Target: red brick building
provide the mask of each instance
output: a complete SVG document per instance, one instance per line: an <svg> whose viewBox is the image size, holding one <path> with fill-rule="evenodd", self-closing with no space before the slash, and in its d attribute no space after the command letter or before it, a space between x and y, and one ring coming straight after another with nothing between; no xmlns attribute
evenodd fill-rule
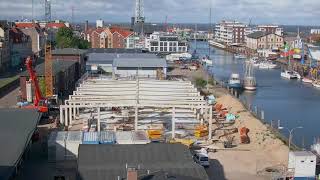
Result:
<svg viewBox="0 0 320 180"><path fill-rule="evenodd" d="M109 28L111 33L112 33L112 39L113 43L111 44L113 44L112 48L126 48L126 39L132 35L133 35L133 32L123 28L119 27L111 27Z"/></svg>

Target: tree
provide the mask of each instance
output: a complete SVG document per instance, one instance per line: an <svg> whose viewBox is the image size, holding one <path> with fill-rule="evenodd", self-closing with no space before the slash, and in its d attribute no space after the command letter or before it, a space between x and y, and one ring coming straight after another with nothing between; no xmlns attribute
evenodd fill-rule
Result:
<svg viewBox="0 0 320 180"><path fill-rule="evenodd" d="M78 37L74 36L72 29L65 27L58 29L58 31L56 37L56 47L59 48L72 48L87 49L91 46L90 45L88 41L81 39Z"/></svg>

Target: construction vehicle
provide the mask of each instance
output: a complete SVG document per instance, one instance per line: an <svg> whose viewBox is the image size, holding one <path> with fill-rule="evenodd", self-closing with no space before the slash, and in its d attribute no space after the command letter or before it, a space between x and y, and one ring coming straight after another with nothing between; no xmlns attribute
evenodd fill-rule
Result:
<svg viewBox="0 0 320 180"><path fill-rule="evenodd" d="M30 109L38 109L38 111L43 113L47 113L48 111L47 99L43 98L40 91L38 79L35 71L33 68L32 63L32 59L30 56L26 58L25 64L27 69L30 77L30 80L28 81L31 81L34 87L35 95L35 97L32 105L23 106L23 108Z"/></svg>

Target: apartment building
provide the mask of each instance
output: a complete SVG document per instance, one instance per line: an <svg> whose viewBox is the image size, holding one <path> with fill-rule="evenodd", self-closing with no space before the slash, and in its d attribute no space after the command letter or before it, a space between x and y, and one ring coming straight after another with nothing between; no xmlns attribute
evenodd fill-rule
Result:
<svg viewBox="0 0 320 180"><path fill-rule="evenodd" d="M244 24L239 22L233 21L221 21L220 23L215 26L215 40L222 43L229 44L238 43L240 44L245 43L246 37L247 33L248 35L251 29L247 27L248 26Z"/></svg>
<svg viewBox="0 0 320 180"><path fill-rule="evenodd" d="M283 28L280 27L276 25L259 25L255 28L259 31L265 32L267 33L271 33L281 36L283 36Z"/></svg>
<svg viewBox="0 0 320 180"><path fill-rule="evenodd" d="M9 27L10 29L8 22L4 20L1 20L0 23L0 72L4 70L10 66L10 55L9 38Z"/></svg>
<svg viewBox="0 0 320 180"><path fill-rule="evenodd" d="M21 30L15 27L14 27L9 30L10 53L11 57L11 65L12 67L16 67L23 66L24 61L28 56L32 56L33 55L32 48L32 41L30 37L22 32Z"/></svg>
<svg viewBox="0 0 320 180"><path fill-rule="evenodd" d="M284 41L283 37L278 35L274 33L268 33L260 31L256 32L255 32L248 35L246 39L246 46L251 49L253 50L266 49L272 49L279 48L284 46Z"/></svg>
<svg viewBox="0 0 320 180"><path fill-rule="evenodd" d="M16 22L15 25L15 27L21 30L22 32L30 37L32 42L32 51L35 55L39 56L44 53L43 52L45 45L46 39L45 34L38 23L30 22Z"/></svg>
<svg viewBox="0 0 320 180"><path fill-rule="evenodd" d="M154 32L154 33L150 35L150 37L146 39L146 43L145 47L151 52L163 53L180 52L186 52L188 51L187 42L179 39L177 35L170 34L159 32Z"/></svg>

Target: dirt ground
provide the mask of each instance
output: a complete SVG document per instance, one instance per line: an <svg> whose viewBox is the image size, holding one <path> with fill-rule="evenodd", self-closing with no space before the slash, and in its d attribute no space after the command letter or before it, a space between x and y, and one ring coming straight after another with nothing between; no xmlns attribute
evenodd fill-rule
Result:
<svg viewBox="0 0 320 180"><path fill-rule="evenodd" d="M19 88L16 88L16 89L12 91L6 95L4 97L0 98L0 108L9 108L16 107L17 101L17 97L19 93Z"/></svg>

